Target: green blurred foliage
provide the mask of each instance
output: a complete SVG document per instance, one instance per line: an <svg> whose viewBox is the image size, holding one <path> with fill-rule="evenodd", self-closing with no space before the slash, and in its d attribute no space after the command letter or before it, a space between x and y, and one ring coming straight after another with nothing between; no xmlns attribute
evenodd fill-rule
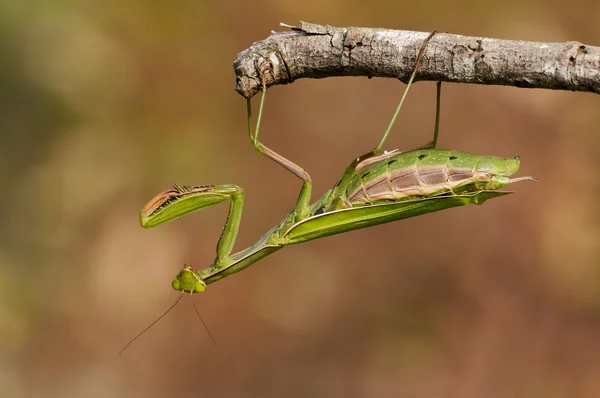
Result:
<svg viewBox="0 0 600 398"><path fill-rule="evenodd" d="M373 26L538 41L578 40L590 45L600 45L600 33L590 17L600 13L598 1L416 2L303 1L205 2L183 0L164 2L65 1L0 2L0 178L4 187L0 234L0 397L260 396L495 397L596 397L600 395L600 243L599 193L600 99L597 95L497 87L444 85L440 147L504 156L521 155L523 175L538 175L540 183L515 186L516 194L478 207L469 206L287 248L244 272L215 284L195 299L220 346L214 348L186 299L120 357L118 351L177 297L169 283L185 261L201 268L210 264L227 209L213 209L149 231L138 227L138 212L148 199L171 184L235 183L246 188L246 202L238 249L250 244L292 209L300 182L251 150L245 129L245 101L233 91L235 79L231 66L236 54L279 28L277 23L304 21L342 26ZM330 187L350 160L378 142L404 86L390 79L344 78L297 82L268 91L262 138L267 144L305 167L314 178L316 196ZM407 149L429 141L434 119L434 83L416 83L388 145Z"/></svg>

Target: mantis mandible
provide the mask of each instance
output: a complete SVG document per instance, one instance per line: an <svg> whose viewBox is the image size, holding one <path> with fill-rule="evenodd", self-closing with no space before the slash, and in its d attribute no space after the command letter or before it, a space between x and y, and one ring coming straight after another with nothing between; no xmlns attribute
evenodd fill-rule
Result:
<svg viewBox="0 0 600 398"><path fill-rule="evenodd" d="M423 42L413 71L390 123L379 143L373 150L353 160L333 187L314 203L310 204L312 184L310 175L299 166L259 142L259 129L267 89L264 78L256 128L253 132L251 102L247 99L248 126L249 138L255 150L277 163L303 181L295 207L286 217L251 246L232 255L241 220L244 192L238 185L175 186L153 198L140 212L140 223L145 228L150 228L227 200L230 201L229 213L216 248L216 257L208 268L196 271L189 265L180 271L172 283L173 289L183 292L198 293L205 291L207 285L240 271L286 246L349 231L468 204L481 204L490 199L512 193L497 190L508 184L521 181L536 181L534 177L509 178L520 168L519 158L502 158L490 156L479 156L463 152L435 149L439 130L441 82L437 82L437 102L435 127L432 141L417 149L404 152L397 150L382 153L382 148L400 110L415 76L426 46L436 32L434 31Z"/></svg>

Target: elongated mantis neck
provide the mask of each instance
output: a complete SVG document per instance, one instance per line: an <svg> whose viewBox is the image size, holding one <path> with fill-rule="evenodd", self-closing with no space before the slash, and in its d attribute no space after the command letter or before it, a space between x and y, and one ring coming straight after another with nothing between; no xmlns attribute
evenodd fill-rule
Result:
<svg viewBox="0 0 600 398"><path fill-rule="evenodd" d="M225 277L238 272L244 269L265 257L281 249L285 246L277 242L279 234L280 224L270 230L253 245L245 249L230 256L229 262L223 266L219 268L214 267L214 265L196 272L203 282L207 285L215 282ZM178 275L175 280L180 276Z"/></svg>

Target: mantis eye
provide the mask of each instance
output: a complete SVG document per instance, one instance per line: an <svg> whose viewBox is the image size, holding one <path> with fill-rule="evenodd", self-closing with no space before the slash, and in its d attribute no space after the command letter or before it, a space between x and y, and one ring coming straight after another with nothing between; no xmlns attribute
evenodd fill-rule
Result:
<svg viewBox="0 0 600 398"><path fill-rule="evenodd" d="M206 286L204 282L199 280L199 281L196 282L194 288L193 293L200 293L205 291L206 290Z"/></svg>
<svg viewBox="0 0 600 398"><path fill-rule="evenodd" d="M173 280L172 284L172 288L177 291L181 291L181 286L180 282L178 278L177 278Z"/></svg>

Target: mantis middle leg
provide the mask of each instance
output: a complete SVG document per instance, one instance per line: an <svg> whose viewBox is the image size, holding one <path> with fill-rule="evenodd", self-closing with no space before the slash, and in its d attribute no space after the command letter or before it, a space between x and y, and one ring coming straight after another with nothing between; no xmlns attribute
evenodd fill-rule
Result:
<svg viewBox="0 0 600 398"><path fill-rule="evenodd" d="M267 90L265 81L261 76L262 82L262 91L259 110L256 125L256 129L253 133L252 124L251 99L247 99L248 128L249 136L251 142L256 151L266 156L292 173L303 181L303 183L295 208L295 221L297 222L309 216L309 208L312 189L312 183L310 175L306 171L296 164L267 147L258 140L258 136L266 92Z"/></svg>

